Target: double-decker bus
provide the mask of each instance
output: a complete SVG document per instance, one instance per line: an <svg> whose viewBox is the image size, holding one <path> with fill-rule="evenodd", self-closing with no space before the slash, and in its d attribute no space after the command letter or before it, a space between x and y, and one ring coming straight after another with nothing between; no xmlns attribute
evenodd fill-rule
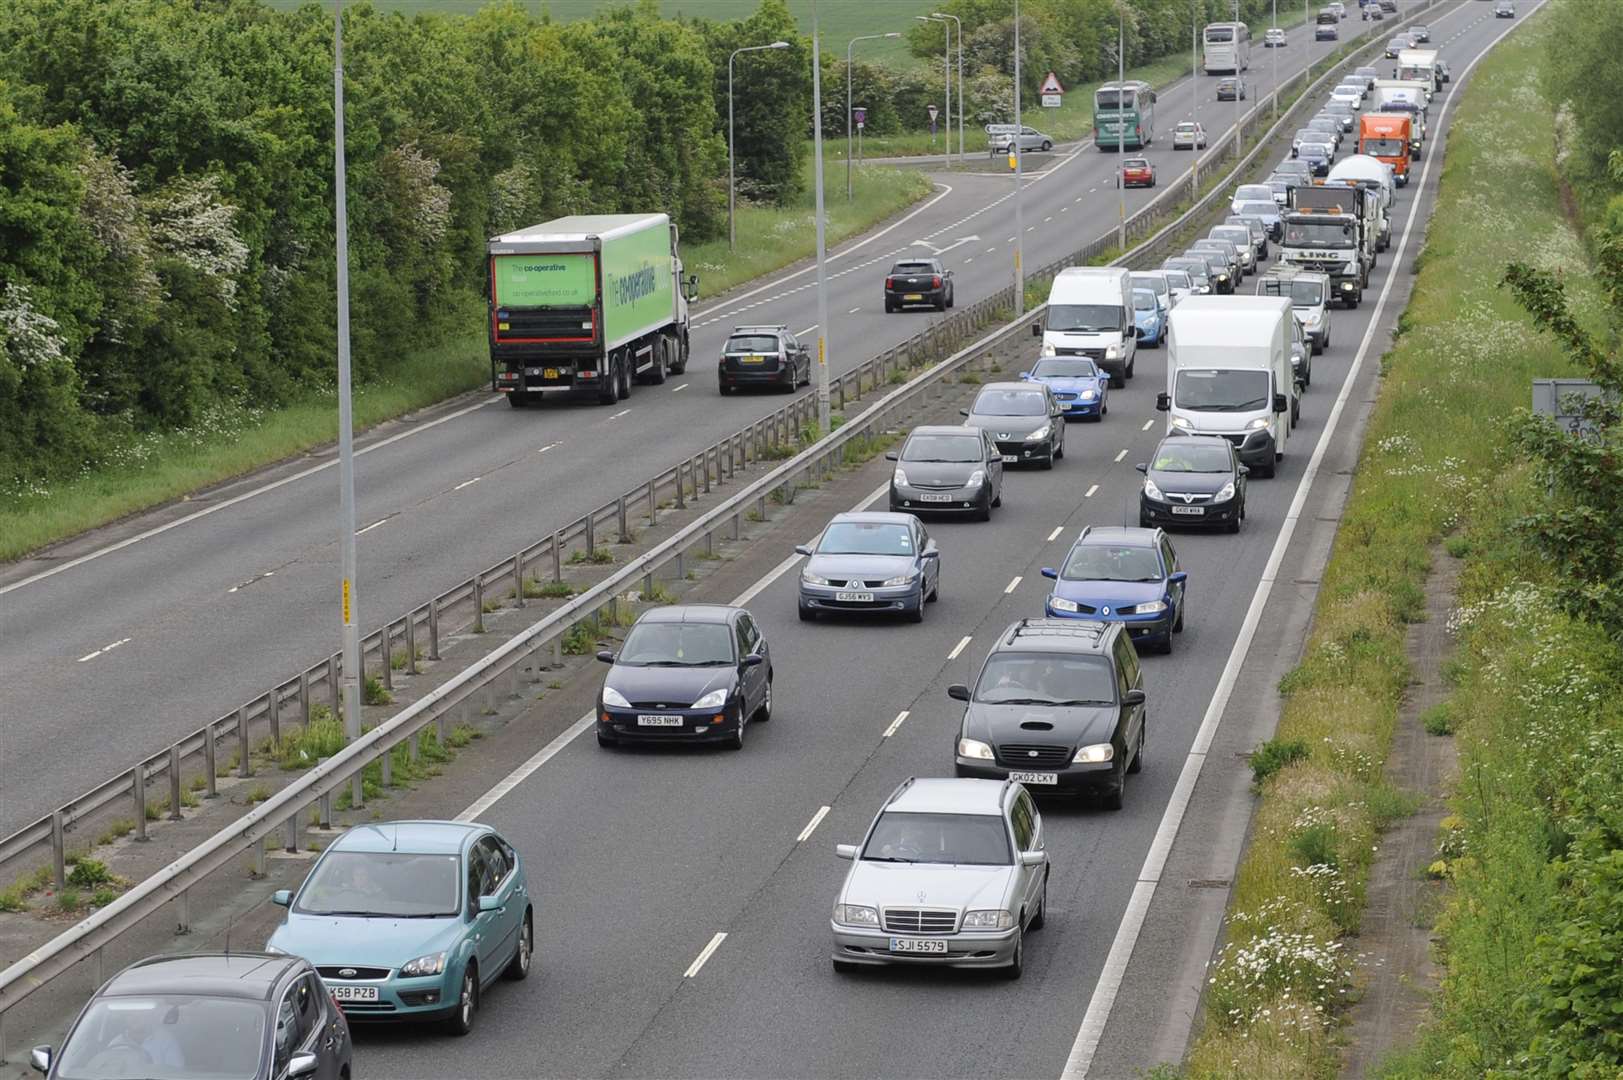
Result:
<svg viewBox="0 0 1623 1080"><path fill-rule="evenodd" d="M1153 141L1156 94L1148 82L1134 80L1105 83L1096 90L1093 113L1094 138L1097 148L1102 152L1124 149L1141 149Z"/></svg>
<svg viewBox="0 0 1623 1080"><path fill-rule="evenodd" d="M1203 66L1206 74L1237 73L1249 68L1250 32L1248 26L1241 22L1223 22L1208 24L1203 31Z"/></svg>

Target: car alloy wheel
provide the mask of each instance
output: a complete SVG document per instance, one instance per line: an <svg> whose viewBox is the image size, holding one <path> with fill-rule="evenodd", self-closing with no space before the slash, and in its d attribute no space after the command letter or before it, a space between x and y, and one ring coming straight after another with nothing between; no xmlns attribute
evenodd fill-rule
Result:
<svg viewBox="0 0 1623 1080"><path fill-rule="evenodd" d="M509 980L520 981L528 977L533 957L533 916L527 911L522 925L517 949L512 960L504 973Z"/></svg>
<svg viewBox="0 0 1623 1080"><path fill-rule="evenodd" d="M742 706L740 706L739 720L736 731L726 743L727 748L735 751L743 749L745 742L745 730L747 726L747 720Z"/></svg>
<svg viewBox="0 0 1623 1080"><path fill-rule="evenodd" d="M772 680L769 673L767 681L764 699L755 719L761 722L768 722L772 717L772 705L773 701Z"/></svg>
<svg viewBox="0 0 1623 1080"><path fill-rule="evenodd" d="M476 970L470 962L463 972L457 1005L448 1023L449 1033L455 1036L465 1036L472 1031L477 1010L478 1002L477 975Z"/></svg>
<svg viewBox="0 0 1623 1080"><path fill-rule="evenodd" d="M1139 774L1143 767L1144 751L1146 739L1147 719L1141 722L1140 735L1136 752L1132 763L1127 770L1129 774Z"/></svg>
<svg viewBox="0 0 1623 1080"><path fill-rule="evenodd" d="M1042 886L1040 892L1038 909L1027 928L1032 931L1039 930L1046 924L1046 899L1048 880L1048 872L1045 870Z"/></svg>
<svg viewBox="0 0 1623 1080"><path fill-rule="evenodd" d="M1005 978L1011 980L1018 980L1023 972L1023 942L1024 930L1017 929L1014 952L1011 963L1001 971Z"/></svg>

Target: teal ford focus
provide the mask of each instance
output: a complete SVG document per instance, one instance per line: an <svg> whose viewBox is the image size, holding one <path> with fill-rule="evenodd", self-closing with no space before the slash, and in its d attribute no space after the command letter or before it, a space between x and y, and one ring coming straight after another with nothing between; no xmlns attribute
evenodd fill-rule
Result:
<svg viewBox="0 0 1623 1080"><path fill-rule="evenodd" d="M442 1021L450 1034L465 1035L472 1029L483 991L500 976L523 980L530 970L534 947L532 902L522 864L514 848L487 826L454 822L406 821L357 826L344 833L324 851L298 891L279 890L272 899L290 912L267 942L267 951L301 956L316 967L349 1021Z"/></svg>

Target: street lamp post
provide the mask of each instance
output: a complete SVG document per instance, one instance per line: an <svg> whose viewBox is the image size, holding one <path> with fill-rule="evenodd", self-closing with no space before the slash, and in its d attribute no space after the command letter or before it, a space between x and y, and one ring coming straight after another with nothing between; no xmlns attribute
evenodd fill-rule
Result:
<svg viewBox="0 0 1623 1080"><path fill-rule="evenodd" d="M825 436L831 431L830 386L827 358L827 343L829 332L828 299L825 267L826 259L826 222L824 190L823 146L821 117L820 44L816 0L811 0L813 97L816 254L817 314L817 399L820 433Z"/></svg>
<svg viewBox="0 0 1623 1080"><path fill-rule="evenodd" d="M1016 317L1024 313L1024 284L1022 260L1023 248L1023 215L1021 201L1022 166L1021 69L1021 57L1019 0L1014 0L1014 133L1011 141L1014 157L1014 211L1015 217L1014 254L1014 308Z"/></svg>
<svg viewBox="0 0 1623 1080"><path fill-rule="evenodd" d="M341 692L346 742L358 738L362 733L360 675L362 666L355 583L357 570L355 489L354 472L347 231L347 200L342 51L342 0L335 4L334 70L336 263L337 305L337 361L338 371L340 512L342 669ZM357 807L363 803L363 778L358 772L352 782L352 801Z"/></svg>
<svg viewBox="0 0 1623 1080"><path fill-rule="evenodd" d="M943 16L914 16L918 21L933 22L940 22L944 28L945 49L944 54L945 98L944 105L945 127L944 158L947 166L951 165L952 100L952 81L951 48L952 29Z"/></svg>
<svg viewBox="0 0 1623 1080"><path fill-rule="evenodd" d="M1199 136L1198 110L1200 92L1198 80L1199 72L1199 59L1198 54L1199 32L1198 12L1192 6L1191 56L1192 60L1191 77L1193 96L1192 116ZM1199 191L1199 168L1200 158L1203 148L1198 137L1195 136L1192 147L1193 156L1192 171L1192 196Z"/></svg>
<svg viewBox="0 0 1623 1080"><path fill-rule="evenodd" d="M932 11L932 17L950 19L957 25L958 55L957 72L958 80L958 105L959 155L961 160L965 155L964 140L964 109L965 99L963 79L963 62L964 46L961 17Z"/></svg>
<svg viewBox="0 0 1623 1080"><path fill-rule="evenodd" d="M767 45L740 48L730 53L728 68L728 137L729 159L728 210L729 238L729 251L734 251L736 238L735 227L735 170L733 86L734 78L734 61L739 54L750 52L789 48L788 42L778 41Z"/></svg>
<svg viewBox="0 0 1623 1080"><path fill-rule="evenodd" d="M1278 69L1278 60L1279 48L1277 44L1271 51L1273 52L1272 63L1273 72L1272 77L1272 114L1276 119L1278 114L1278 92L1279 88ZM1272 27L1277 29L1278 25L1277 16L1277 8L1278 0L1272 0Z"/></svg>
<svg viewBox="0 0 1623 1080"><path fill-rule="evenodd" d="M846 173L848 203L853 197L852 164L852 134L854 126L853 93L852 75L853 71L853 46L859 41L889 38L897 38L901 36L899 31L881 34L864 35L853 38L848 45L847 62L847 90L846 115L847 137L847 164Z"/></svg>
<svg viewBox="0 0 1623 1080"><path fill-rule="evenodd" d="M1242 132L1243 118L1242 101L1239 89L1244 84L1239 49L1239 37L1237 27L1234 34L1235 64L1235 146L1236 161L1243 155L1243 136ZM1234 20L1237 25L1240 21L1240 0L1234 0Z"/></svg>
<svg viewBox="0 0 1623 1080"><path fill-rule="evenodd" d="M1125 190L1123 157L1125 150L1125 119L1118 116L1118 167L1117 171L1119 212L1118 245L1120 252L1126 252L1125 217ZM1125 80L1124 54L1125 50L1125 9L1118 8L1119 23L1118 36L1118 76L1117 107L1119 112L1121 108L1121 101Z"/></svg>

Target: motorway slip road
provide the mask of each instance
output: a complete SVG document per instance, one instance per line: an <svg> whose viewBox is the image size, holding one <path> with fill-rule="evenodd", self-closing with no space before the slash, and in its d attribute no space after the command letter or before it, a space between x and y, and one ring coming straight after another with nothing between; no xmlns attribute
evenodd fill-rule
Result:
<svg viewBox="0 0 1623 1080"><path fill-rule="evenodd" d="M0 763L0 833L9 832L258 693L338 647L335 471L329 454L222 487L181 506L197 517L177 518L176 507L84 538L0 573L0 715L8 718ZM777 395L719 396L712 363L733 324L778 322L804 333L816 322L814 274L802 269L706 306L696 316L690 372L660 387L643 387L614 410L582 405L510 411L493 395L476 394L363 443L357 466L359 550L358 607L363 627L375 626L637 484L682 454L694 452L783 404ZM1012 179L951 173L941 177L938 194L898 221L840 248L830 259L831 365L836 374L924 329L935 313L883 314L879 282L893 258L935 251L955 270L958 302L968 304L1007 286L1012 268ZM1024 193L1024 263L1031 268L1071 253L1109 228L1118 214L1113 172L1117 158L1085 143L1029 181ZM1170 151L1170 131L1195 105L1215 142L1235 106L1215 103L1213 79L1181 82L1161 94L1156 125L1163 136L1148 153L1165 183L1189 167L1190 154ZM1282 80L1327 51L1296 31L1276 59ZM1254 101L1270 87L1275 57L1258 48L1250 74ZM1126 191L1128 212L1160 192ZM1482 11L1466 2L1467 15L1434 16L1439 28ZM164 530L130 543L150 526Z"/></svg>

